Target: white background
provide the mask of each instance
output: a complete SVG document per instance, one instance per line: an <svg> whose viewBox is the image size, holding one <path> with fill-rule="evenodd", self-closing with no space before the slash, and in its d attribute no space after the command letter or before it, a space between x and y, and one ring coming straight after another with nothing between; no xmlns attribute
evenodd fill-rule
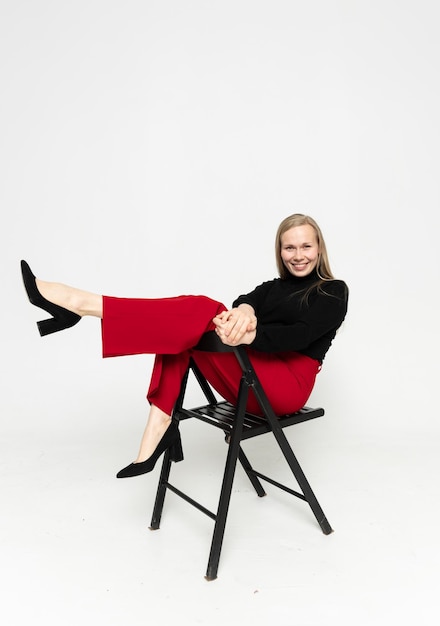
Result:
<svg viewBox="0 0 440 626"><path fill-rule="evenodd" d="M273 246L276 227L285 216L295 212L309 213L318 221L324 233L334 274L350 286L349 314L328 355L309 403L326 408L326 417L301 434L315 465L323 474L335 462L349 475L357 446L363 447L369 473L375 466L375 447L386 445L385 464L397 445L406 445L423 462L438 445L438 287L440 52L438 3L434 0L310 1L264 0L126 0L0 1L0 121L2 306L1 444L11 461L0 463L6 477L25 462L34 441L48 454L54 448L94 441L93 472L113 474L134 456L146 413L145 394L152 362L149 356L101 360L99 322L88 318L69 331L41 339L33 322L45 316L28 304L20 279L19 260L25 257L39 278L60 281L107 295L154 297L200 292L229 304L239 294L276 275ZM432 480L432 471L417 465L423 483ZM322 461L313 444L320 442L328 456ZM426 502L426 518L436 518L431 502ZM401 472L409 471L410 460L403 454ZM348 455L332 455L342 444ZM394 488L402 483L396 470Z"/></svg>

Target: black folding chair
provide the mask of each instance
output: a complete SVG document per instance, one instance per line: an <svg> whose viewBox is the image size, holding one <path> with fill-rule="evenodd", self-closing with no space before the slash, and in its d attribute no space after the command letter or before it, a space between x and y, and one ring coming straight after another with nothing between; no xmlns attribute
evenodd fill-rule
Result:
<svg viewBox="0 0 440 626"><path fill-rule="evenodd" d="M258 496L266 495L260 480L263 480L308 503L325 535L331 534L332 529L309 484L297 460L283 431L286 427L325 415L323 409L306 407L295 413L281 416L276 416L257 377L244 345L232 348L224 345L212 331L204 335L195 349L210 352L233 351L242 369L242 375L236 405L217 400L210 386L192 359L189 369L182 384L181 390L172 418L179 421L191 418L196 418L223 431L229 444L217 511L213 513L198 502L169 482L171 463L168 452L164 455L150 528L154 530L159 529L166 492L171 491L215 521L206 575L206 580L214 580L217 576L219 562L236 466L238 460L249 478ZM270 432L272 432L302 492L291 489L254 469L243 451L240 442ZM183 407L189 371L192 371L209 404L191 409ZM250 388L257 399L264 415L260 417L246 412L246 404Z"/></svg>

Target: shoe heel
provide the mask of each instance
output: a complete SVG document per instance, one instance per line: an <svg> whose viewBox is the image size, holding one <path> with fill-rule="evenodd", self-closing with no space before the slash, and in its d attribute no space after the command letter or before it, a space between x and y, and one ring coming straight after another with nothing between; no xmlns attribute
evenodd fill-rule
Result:
<svg viewBox="0 0 440 626"><path fill-rule="evenodd" d="M181 441L180 433L179 433L177 438L170 448L170 460L174 462L178 462L183 461L184 457L183 455L183 451Z"/></svg>
<svg viewBox="0 0 440 626"><path fill-rule="evenodd" d="M64 329L65 325L58 319L54 318L51 318L37 322L38 329L41 336L45 336L49 334L57 332Z"/></svg>
<svg viewBox="0 0 440 626"><path fill-rule="evenodd" d="M41 336L43 336L63 330L71 327L78 323L81 319L80 315L66 311L66 313L58 316L37 322L37 325Z"/></svg>

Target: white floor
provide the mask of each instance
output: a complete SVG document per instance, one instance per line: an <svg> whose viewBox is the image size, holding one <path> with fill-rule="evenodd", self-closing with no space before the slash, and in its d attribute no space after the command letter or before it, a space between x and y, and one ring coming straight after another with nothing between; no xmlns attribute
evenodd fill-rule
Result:
<svg viewBox="0 0 440 626"><path fill-rule="evenodd" d="M148 530L159 467L147 477L116 481L114 473L130 460L120 452L130 449L134 428L122 442L111 431L104 435L87 431L86 422L74 432L53 428L25 438L19 430L3 435L0 468L2 489L0 621L8 626L102 624L108 626L180 623L185 625L238 623L313 626L320 624L350 625L433 624L440 615L437 596L439 557L438 508L438 447L428 439L384 440L381 445L363 439L326 443L327 424L318 421L291 428L288 437L335 531L331 536L323 536L307 505L268 485L266 498L257 498L240 467L237 474L217 581L204 580L213 522L169 492L159 532ZM185 461L173 466L175 482L198 496L208 507L214 507L226 447L220 434L197 422L182 424ZM271 441L264 437L245 443L249 457L261 459L264 470L288 480L287 470Z"/></svg>

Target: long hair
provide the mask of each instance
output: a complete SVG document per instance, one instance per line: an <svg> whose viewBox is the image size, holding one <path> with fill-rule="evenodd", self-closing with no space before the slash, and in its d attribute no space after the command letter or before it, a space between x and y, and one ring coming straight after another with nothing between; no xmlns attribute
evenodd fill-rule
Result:
<svg viewBox="0 0 440 626"><path fill-rule="evenodd" d="M276 236L275 247L276 262L279 275L281 279L286 279L292 275L284 265L281 255L281 238L284 233L294 227L306 225L310 225L314 230L316 235L318 247L318 259L316 269L320 281L333 280L334 277L331 271L325 242L321 230L315 220L309 216L297 213L287 217L282 221L278 228Z"/></svg>

